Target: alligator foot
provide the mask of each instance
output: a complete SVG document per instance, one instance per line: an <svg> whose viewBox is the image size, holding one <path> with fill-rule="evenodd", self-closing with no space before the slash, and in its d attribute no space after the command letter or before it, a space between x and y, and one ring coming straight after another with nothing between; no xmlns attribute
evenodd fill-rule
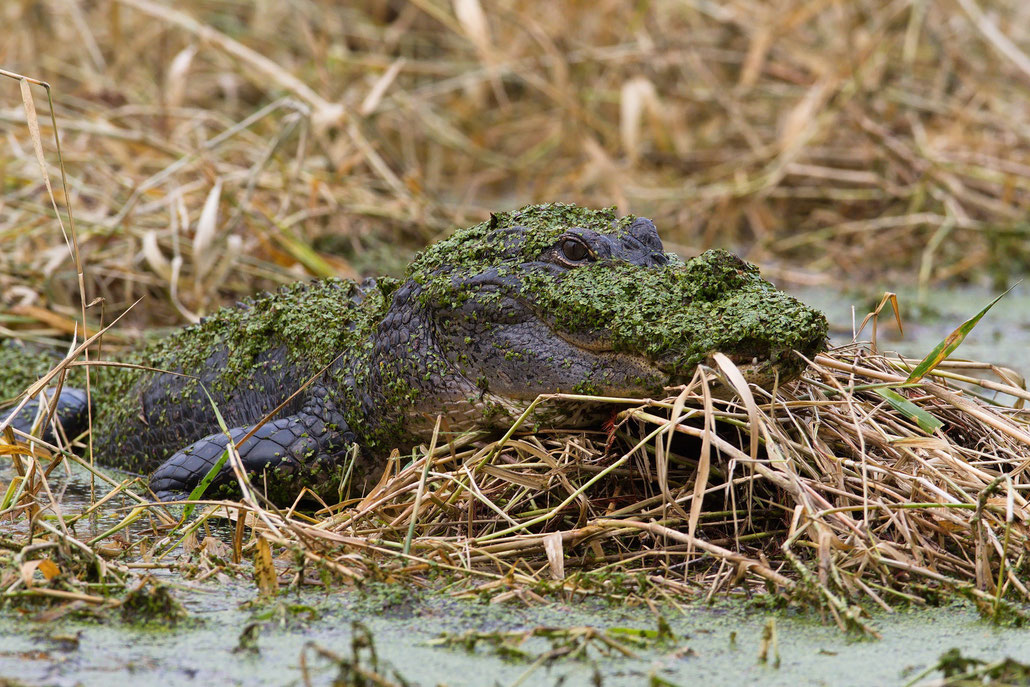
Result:
<svg viewBox="0 0 1030 687"><path fill-rule="evenodd" d="M58 399L57 407L54 417L63 430L66 437L73 438L79 435L87 429L89 417L87 400L87 396L84 390L75 388L64 387ZM10 417L10 426L15 429L26 433L30 432L39 412L40 402L36 398L27 403L13 418L10 413L0 415L0 422L7 422ZM42 440L53 443L54 439L53 424L49 424L43 429ZM53 390L47 389L47 398L52 398Z"/></svg>
<svg viewBox="0 0 1030 687"><path fill-rule="evenodd" d="M288 504L306 487L319 494L327 494L337 487L339 475L349 448L354 442L354 435L323 389L314 390L300 413L267 422L242 444L237 443L250 432L251 427L232 428L229 433L238 450L243 465L255 489L264 494L275 503ZM157 468L150 479L150 486L159 499L166 501L186 498L207 474L227 449L229 437L220 433L210 435L179 451ZM237 497L240 489L228 461L219 471L205 493L209 497Z"/></svg>

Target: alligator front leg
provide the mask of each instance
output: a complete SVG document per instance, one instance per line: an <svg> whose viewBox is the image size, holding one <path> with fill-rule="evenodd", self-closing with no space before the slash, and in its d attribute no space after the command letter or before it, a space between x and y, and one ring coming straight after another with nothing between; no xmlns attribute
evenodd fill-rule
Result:
<svg viewBox="0 0 1030 687"><path fill-rule="evenodd" d="M251 431L250 427L234 427L229 433L237 447L243 465L254 488L278 504L290 504L305 486L323 497L334 497L346 470L346 459L356 438L323 387L313 389L301 412L297 414L267 422L242 444L237 443ZM184 499L199 483L225 452L230 439L223 432L202 438L165 461L152 475L149 486L162 501ZM228 461L218 473L205 493L207 497L238 496L239 487Z"/></svg>

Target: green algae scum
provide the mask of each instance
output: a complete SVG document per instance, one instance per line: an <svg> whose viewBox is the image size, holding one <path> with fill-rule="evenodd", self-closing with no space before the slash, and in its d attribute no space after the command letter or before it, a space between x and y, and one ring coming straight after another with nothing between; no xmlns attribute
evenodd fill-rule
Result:
<svg viewBox="0 0 1030 687"><path fill-rule="evenodd" d="M648 608L587 603L551 604L535 607L454 601L438 594L419 594L405 602L379 597L374 590L326 597L320 594L289 595L271 604L241 609L236 606L248 593L221 585L197 584L194 591L180 591L194 620L167 628L65 618L44 623L0 617L0 675L24 685L76 684L109 687L156 683L171 686L205 684L244 685L395 685L463 687L523 684L570 687L639 685L735 687L739 684L877 687L884 685L964 685L994 673L978 684L1024 684L1027 645L1024 631L1000 630L981 623L972 609L960 605L875 616L885 636L881 642L854 642L810 618L745 609L739 604L666 609L665 626ZM776 630L776 647L762 641L770 622Z"/></svg>

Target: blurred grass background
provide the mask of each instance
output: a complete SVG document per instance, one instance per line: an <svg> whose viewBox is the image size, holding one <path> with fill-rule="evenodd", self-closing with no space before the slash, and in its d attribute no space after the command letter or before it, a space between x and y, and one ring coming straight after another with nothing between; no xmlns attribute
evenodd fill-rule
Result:
<svg viewBox="0 0 1030 687"><path fill-rule="evenodd" d="M131 328L180 324L255 291L309 276L398 273L417 248L494 210L556 199L653 217L669 247L686 256L715 245L734 249L778 278L835 286L874 278L931 287L945 281L990 279L999 285L1025 269L1030 236L1030 4L1019 0L787 0L683 1L373 0L343 3L324 0L8 0L0 5L0 67L52 83L71 198L63 197L44 90L33 88L50 173L60 203L71 203L78 227L88 301L92 321L109 320L143 295L148 298L124 320ZM0 334L43 339L71 331L79 299L74 263L53 215L33 149L17 80L0 78Z"/></svg>

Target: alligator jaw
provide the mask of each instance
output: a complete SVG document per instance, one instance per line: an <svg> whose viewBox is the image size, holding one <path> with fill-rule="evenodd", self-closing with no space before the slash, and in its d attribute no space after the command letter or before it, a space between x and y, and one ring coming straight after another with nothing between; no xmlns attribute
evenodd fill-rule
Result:
<svg viewBox="0 0 1030 687"><path fill-rule="evenodd" d="M769 361L754 357L749 358L736 354L730 354L726 356L738 369L747 383L755 385L765 389L771 389L778 383L783 383L795 379L801 371L794 375L793 370L786 369ZM719 369L713 355L706 358L705 364L714 369Z"/></svg>
<svg viewBox="0 0 1030 687"><path fill-rule="evenodd" d="M763 357L738 353L724 353L725 357L738 369L746 382L767 390L799 378L805 367L804 359L794 351L785 351L769 357ZM686 376L675 374L675 365L663 365L660 361L655 367L668 377L667 386L676 386L688 383L692 380ZM714 353L710 353L702 360L701 365L714 370L719 369Z"/></svg>
<svg viewBox="0 0 1030 687"><path fill-rule="evenodd" d="M725 356L735 365L747 382L768 390L799 378L806 367L805 356L810 356L820 348L816 346L811 350L799 352L795 350L778 351L766 358L737 353L729 353ZM713 354L706 357L704 364L718 370Z"/></svg>
<svg viewBox="0 0 1030 687"><path fill-rule="evenodd" d="M726 357L738 368L747 383L766 389L797 379L805 367L804 360L793 351L785 351L769 357L725 352ZM631 354L619 353L610 347L610 342L583 336L573 336L552 327L555 336L576 347L596 355L625 355L633 358L640 367L651 372L654 379L664 379L664 386L673 387L690 383L694 373L687 375L677 371L675 365L666 365L661 361ZM634 397L648 394L644 389L621 389L607 388L602 395L617 397ZM719 369L712 354L708 354L701 363L712 369Z"/></svg>

